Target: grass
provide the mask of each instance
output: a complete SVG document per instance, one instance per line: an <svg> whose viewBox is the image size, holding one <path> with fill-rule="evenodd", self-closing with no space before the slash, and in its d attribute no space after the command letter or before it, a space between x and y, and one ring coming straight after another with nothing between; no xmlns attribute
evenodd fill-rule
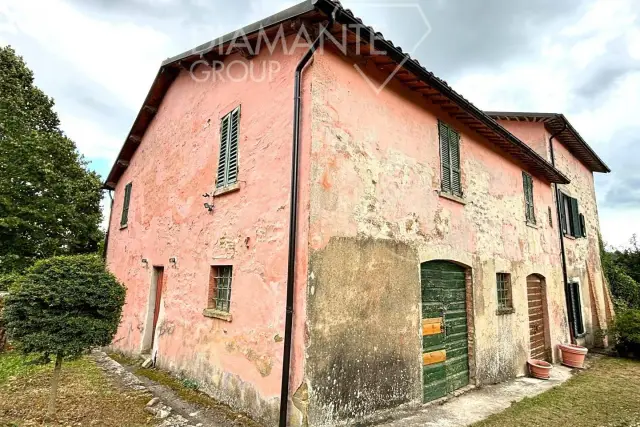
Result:
<svg viewBox="0 0 640 427"><path fill-rule="evenodd" d="M34 426L38 425L55 426L85 426L112 427L126 426L139 427L153 425L153 417L143 410L150 394L121 389L111 382L89 357L63 363L57 401L57 411L55 417L49 420L45 418L51 375L53 364L43 365L24 364L30 360L14 352L0 354L0 426Z"/></svg>
<svg viewBox="0 0 640 427"><path fill-rule="evenodd" d="M595 361L592 368L575 376L564 384L533 398L526 398L502 412L473 425L473 427L524 426L546 426L577 425L581 427L602 426L611 427L640 426L640 362L630 360L611 358L602 358Z"/></svg>
<svg viewBox="0 0 640 427"><path fill-rule="evenodd" d="M26 357L20 356L16 353L0 353L0 386L10 379L24 377L45 370L47 366L39 365L33 362L37 359L34 357Z"/></svg>

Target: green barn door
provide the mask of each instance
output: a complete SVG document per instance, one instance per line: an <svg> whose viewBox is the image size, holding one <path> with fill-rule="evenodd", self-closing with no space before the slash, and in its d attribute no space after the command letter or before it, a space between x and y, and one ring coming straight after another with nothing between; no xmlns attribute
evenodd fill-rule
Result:
<svg viewBox="0 0 640 427"><path fill-rule="evenodd" d="M433 261L421 264L422 312L423 358L423 401L427 402L444 396L468 384L469 380L467 323L465 281L465 269L455 264L444 261Z"/></svg>

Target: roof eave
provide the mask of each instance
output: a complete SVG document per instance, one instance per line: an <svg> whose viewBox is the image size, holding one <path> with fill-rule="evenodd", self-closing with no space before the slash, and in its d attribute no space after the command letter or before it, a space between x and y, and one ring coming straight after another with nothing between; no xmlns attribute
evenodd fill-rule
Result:
<svg viewBox="0 0 640 427"><path fill-rule="evenodd" d="M568 131L579 143L588 155L584 158L583 163L587 164L593 172L608 173L612 171L582 137L576 129L571 124L564 114L560 113L521 112L493 111L487 111L486 114L496 119L503 119L510 120L514 118L519 120L544 122L546 128L553 133L553 130L549 129L549 123L556 119L561 120L566 126Z"/></svg>
<svg viewBox="0 0 640 427"><path fill-rule="evenodd" d="M537 153L494 120L457 93L443 81L427 70L397 47L370 28L362 25L362 21L336 3L330 0L307 0L290 8L207 43L163 61L160 69L116 161L105 183L103 188L114 189L136 148L161 103L168 88L178 74L183 61L201 57L215 48L232 40L240 33L248 36L262 28L267 28L308 13L317 10L328 16L334 16L337 23L358 25L364 40L374 40L375 48L382 47L393 61L402 64L403 68L419 77L423 82L430 86L471 116L471 120L476 120L488 129L487 131L508 142L506 149L515 149L519 155L518 159L536 170L539 175L550 182L561 183L568 183L569 179Z"/></svg>
<svg viewBox="0 0 640 427"><path fill-rule="evenodd" d="M432 73L425 69L416 61L385 39L378 37L379 33L375 33L372 28L363 26L362 22L339 7L331 0L313 0L314 5L328 15L334 15L337 22L350 24L359 26L361 39L372 40L376 43L383 44L387 55L397 62L402 63L404 68L423 79L428 84L451 99L457 104L462 107L470 114L500 135L526 152L541 168L545 170L547 179L551 182L565 184L571 182L568 178L532 149L517 138L498 123L468 101Z"/></svg>
<svg viewBox="0 0 640 427"><path fill-rule="evenodd" d="M170 84L179 73L179 69L173 68L188 58L195 57L200 58L208 52L232 40L239 34L250 35L260 30L277 25L315 10L314 0L306 0L289 8L230 33L172 57L168 58L161 63L160 68L152 84L128 135L107 177L102 186L103 189L112 190L114 189L135 150L134 144L139 144L145 132L136 133L141 123L147 122L147 114L151 112L154 116ZM161 90L162 96L153 97L157 88L164 86L162 76L165 72L170 78L166 90ZM148 123L154 118L150 117ZM128 155L131 150L131 156Z"/></svg>

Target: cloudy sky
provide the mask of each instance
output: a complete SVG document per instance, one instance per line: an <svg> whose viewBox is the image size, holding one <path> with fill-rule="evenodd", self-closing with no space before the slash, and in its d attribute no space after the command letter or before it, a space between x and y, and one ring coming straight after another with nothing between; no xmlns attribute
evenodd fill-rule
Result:
<svg viewBox="0 0 640 427"><path fill-rule="evenodd" d="M394 42L409 51L423 35L426 27L414 5L419 4L431 26L430 34L412 55L479 107L488 110L563 112L614 172L596 177L601 225L605 240L614 245L624 245L633 232L640 233L640 0L394 0L380 1L346 0L342 3ZM282 0L4 0L0 1L0 45L12 45L35 72L37 85L55 99L63 130L76 141L79 149L103 177L108 173L162 60L267 16L297 2Z"/></svg>

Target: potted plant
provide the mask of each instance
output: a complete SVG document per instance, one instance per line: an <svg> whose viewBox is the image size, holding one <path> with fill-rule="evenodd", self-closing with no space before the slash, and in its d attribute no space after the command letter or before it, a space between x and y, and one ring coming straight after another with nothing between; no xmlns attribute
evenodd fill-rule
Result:
<svg viewBox="0 0 640 427"><path fill-rule="evenodd" d="M550 379L550 372L552 368L551 364L545 361L536 359L529 359L528 364L530 373L534 378L543 379Z"/></svg>
<svg viewBox="0 0 640 427"><path fill-rule="evenodd" d="M570 344L560 344L559 347L561 351L562 359L562 364L570 367L577 368L583 368L584 362L588 349L584 347L578 345Z"/></svg>

